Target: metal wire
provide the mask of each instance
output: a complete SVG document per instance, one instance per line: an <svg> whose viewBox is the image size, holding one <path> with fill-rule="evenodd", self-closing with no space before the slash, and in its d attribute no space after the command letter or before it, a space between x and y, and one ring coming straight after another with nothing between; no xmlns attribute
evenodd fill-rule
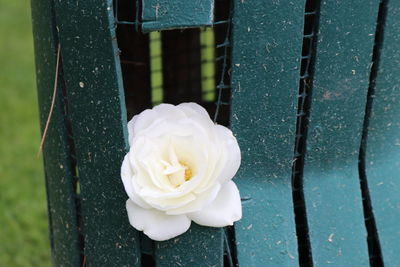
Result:
<svg viewBox="0 0 400 267"><path fill-rule="evenodd" d="M127 53L120 45L121 53L121 64L125 70L127 64L148 68L150 80L146 88L132 90L132 85L125 89L127 98L132 98L146 91L150 91L149 106L165 102L176 104L181 102L194 101L206 107L214 121L225 125L229 124L229 111L231 90L230 73L230 60L231 42L230 37L231 29L232 5L231 0L217 0L215 8L215 21L212 28L204 28L196 33L188 33L196 29L164 31L158 33L158 37L154 39L154 34L149 34L149 62L142 62L130 61L122 56ZM132 34L146 36L141 32L140 9L140 0L114 0L114 11L115 27L132 27ZM191 42L198 39L199 45L185 45L176 40L176 46L170 44L174 42L173 31L177 32L177 36L188 35L188 39L183 38L184 42ZM130 103L135 103L132 99L126 101L128 111L138 110L134 107L129 107ZM140 86L146 85L143 81ZM117 36L119 44L121 39ZM132 46L137 45L132 42ZM200 55L198 59L196 55Z"/></svg>
<svg viewBox="0 0 400 267"><path fill-rule="evenodd" d="M221 44L217 44L216 49L223 48L223 55L216 58L216 62L222 61L222 70L219 78L219 82L216 88L218 90L218 94L216 103L216 109L213 120L216 124L220 111L222 105L230 106L230 93L228 101L222 101L222 93L224 89L230 91L231 89L230 76L229 78L228 70L230 66L231 31L232 19L233 8L232 7L233 5L230 0L229 11L228 19L220 21L214 23L215 26L222 24L226 24L226 32L224 42Z"/></svg>

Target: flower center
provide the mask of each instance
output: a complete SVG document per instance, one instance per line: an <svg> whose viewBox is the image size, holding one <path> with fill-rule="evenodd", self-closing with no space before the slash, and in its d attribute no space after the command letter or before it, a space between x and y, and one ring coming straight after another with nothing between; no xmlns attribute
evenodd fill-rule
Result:
<svg viewBox="0 0 400 267"><path fill-rule="evenodd" d="M174 149L171 145L169 151L168 157L168 161L161 160L161 162L164 166L164 169L163 174L165 174L168 178L171 184L175 187L177 187L188 181L192 178L193 175L191 170L188 166L188 165L181 161L179 161Z"/></svg>
<svg viewBox="0 0 400 267"><path fill-rule="evenodd" d="M185 171L184 175L185 181L189 181L192 177L192 172L190 168L183 164L185 167Z"/></svg>

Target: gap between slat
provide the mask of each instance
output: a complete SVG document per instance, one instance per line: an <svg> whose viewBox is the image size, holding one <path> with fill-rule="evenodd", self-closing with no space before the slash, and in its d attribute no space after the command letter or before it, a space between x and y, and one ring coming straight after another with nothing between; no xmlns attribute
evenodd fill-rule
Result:
<svg viewBox="0 0 400 267"><path fill-rule="evenodd" d="M368 135L368 128L372 110L374 94L375 92L376 79L379 67L381 51L384 37L384 28L386 20L387 8L388 0L380 0L379 8L375 32L375 37L372 57L370 74L364 119L359 154L359 172L360 184L363 202L363 208L365 225L367 232L367 241L369 253L370 266L375 267L379 267L384 266L383 258L381 250L380 243L373 211L368 185L366 170L366 151Z"/></svg>
<svg viewBox="0 0 400 267"><path fill-rule="evenodd" d="M317 39L316 33L318 32L319 24L319 12L320 0L306 0L304 18L303 45L301 58L298 103L295 145L292 172L292 194L294 207L296 230L298 244L299 266L313 266L312 253L309 237L309 232L305 202L303 188L303 172L306 149L306 145L308 122L309 114L311 103L311 97L313 82L313 78L315 55Z"/></svg>

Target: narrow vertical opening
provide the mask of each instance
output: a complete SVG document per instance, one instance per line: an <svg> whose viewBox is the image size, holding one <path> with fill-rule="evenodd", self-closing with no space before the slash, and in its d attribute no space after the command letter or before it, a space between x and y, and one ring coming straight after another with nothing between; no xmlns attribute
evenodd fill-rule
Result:
<svg viewBox="0 0 400 267"><path fill-rule="evenodd" d="M202 91L202 101L207 102L211 102L215 100L215 49L214 28L203 28L200 33L201 57L201 69Z"/></svg>
<svg viewBox="0 0 400 267"><path fill-rule="evenodd" d="M153 106L162 103L164 98L163 85L163 78L162 55L162 51L161 32L149 32L150 51L150 55L151 87L151 101Z"/></svg>
<svg viewBox="0 0 400 267"><path fill-rule="evenodd" d="M200 37L200 28L192 28L194 29L174 30L162 31L162 55L164 84L163 88L164 92L164 102L174 104L178 104L184 102L195 102L201 104L202 87L201 89L201 60Z"/></svg>
<svg viewBox="0 0 400 267"><path fill-rule="evenodd" d="M229 125L231 88L230 74L231 54L230 32L231 18L231 0L215 0L215 22L213 27L168 30L146 34L141 31L141 22L139 17L141 6L141 1L133 0L114 0L114 13L118 46L120 50L120 58L128 120L142 111L160 103L178 104L184 102L195 102L203 106L217 123L227 126ZM225 234L224 251L224 266L237 266L234 227L229 227L223 230ZM141 233L141 265L148 267L155 266L154 251L154 242Z"/></svg>
<svg viewBox="0 0 400 267"><path fill-rule="evenodd" d="M224 263L224 267L235 267L239 266L237 258L237 251L235 234L235 230L234 226L229 226L224 228L224 257L223 261Z"/></svg>
<svg viewBox="0 0 400 267"><path fill-rule="evenodd" d="M156 65L151 66L150 61L151 56L150 51L152 52L153 58L157 58L156 53L157 43L156 39L157 35L150 36L142 33L137 29L139 21L135 18L138 11L135 0L115 0L114 3L117 41L120 52L120 58L125 97L125 101L128 119L144 110L152 107L152 82L150 74L151 67L156 68ZM151 48L149 44L150 37L154 39L155 45ZM160 69L156 72L159 76Z"/></svg>
<svg viewBox="0 0 400 267"><path fill-rule="evenodd" d="M311 245L309 238L309 232L303 188L303 172L306 148L307 131L313 81L313 73L319 17L319 0L306 0L304 16L303 41L300 68L300 74L298 95L296 133L292 173L292 195L293 199L298 246L299 266L313 266Z"/></svg>
<svg viewBox="0 0 400 267"><path fill-rule="evenodd" d="M370 266L376 267L380 266L384 266L383 258L378 234L369 192L367 175L366 170L366 154L369 122L371 115L375 90L376 80L379 68L381 51L384 38L384 30L386 19L388 0L381 0L378 13L375 33L375 37L372 58L367 97L363 126L363 130L362 135L359 153L359 166L360 186L362 195L364 216L365 224L367 232L367 240L370 262Z"/></svg>

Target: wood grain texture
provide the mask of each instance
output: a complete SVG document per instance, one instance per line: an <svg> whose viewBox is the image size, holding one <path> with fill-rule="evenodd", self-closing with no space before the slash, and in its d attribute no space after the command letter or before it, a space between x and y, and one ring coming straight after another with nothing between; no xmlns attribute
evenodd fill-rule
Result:
<svg viewBox="0 0 400 267"><path fill-rule="evenodd" d="M363 266L369 263L358 169L358 160L368 84L374 41L375 26L379 4L379 0L369 1L321 1L320 16L314 78L305 163L304 170L304 190L314 266L324 266L329 263L338 266Z"/></svg>
<svg viewBox="0 0 400 267"><path fill-rule="evenodd" d="M73 134L75 143L81 195L82 219L85 247L86 265L91 266L140 266L140 256L137 232L129 224L125 207L126 196L120 177L120 168L123 157L127 149L126 117L120 67L115 36L112 6L112 0L98 2L94 0L78 1L55 1L55 10L57 26L60 36L65 80Z"/></svg>
<svg viewBox="0 0 400 267"><path fill-rule="evenodd" d="M297 104L297 95L299 87L299 71L303 31L304 1L255 1L246 1L236 0L234 4L233 28L232 101L232 115L231 124L242 151L242 165L235 179L241 193L243 208L243 218L235 226L239 266L296 266L298 262L296 234L292 200L291 177L295 135Z"/></svg>
<svg viewBox="0 0 400 267"><path fill-rule="evenodd" d="M372 109L368 131L366 158L366 173L374 215L380 242L383 259L386 266L400 266L399 260L400 258L400 229L399 225L400 217L400 70L399 66L400 62L400 1L388 1L387 15L380 60L372 106Z"/></svg>

